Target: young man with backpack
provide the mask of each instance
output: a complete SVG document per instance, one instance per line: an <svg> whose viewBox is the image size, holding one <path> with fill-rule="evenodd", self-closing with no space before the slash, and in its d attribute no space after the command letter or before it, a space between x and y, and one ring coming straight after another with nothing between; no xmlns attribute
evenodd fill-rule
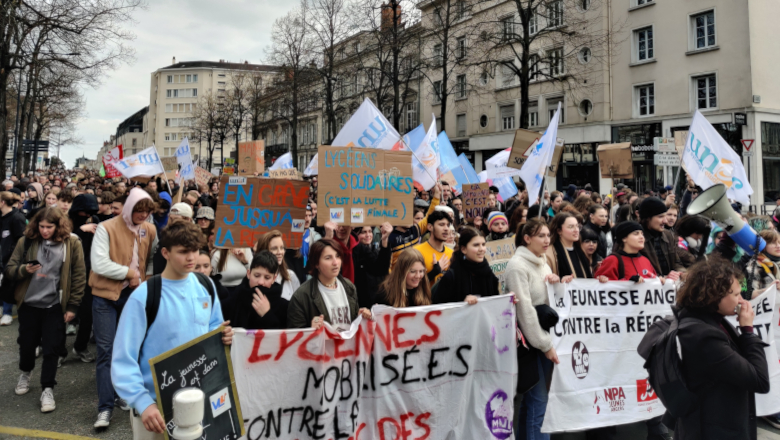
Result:
<svg viewBox="0 0 780 440"><path fill-rule="evenodd" d="M222 326L222 340L227 346L232 343L233 331L228 320L224 322L215 287L208 277L194 272L200 249L204 246L205 238L197 226L189 222L177 220L161 231L160 246L167 264L162 274L150 278L136 289L125 304L118 326L114 346L111 373L113 385L120 397L132 407L131 422L134 439L164 439L165 422L155 403L156 393L149 363L150 359Z"/></svg>

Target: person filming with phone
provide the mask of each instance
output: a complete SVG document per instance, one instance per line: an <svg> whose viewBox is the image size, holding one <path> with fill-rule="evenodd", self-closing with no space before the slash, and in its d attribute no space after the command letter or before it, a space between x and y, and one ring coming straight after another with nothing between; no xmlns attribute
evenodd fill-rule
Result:
<svg viewBox="0 0 780 440"><path fill-rule="evenodd" d="M766 345L753 331L755 312L748 301L741 297L741 283L744 275L727 260L715 257L698 263L689 268L687 280L680 289L677 297L678 317L680 324L678 334L680 342L683 374L689 390L698 397L699 407L691 413L676 420L674 440L705 439L732 440L757 439L755 393L764 394L770 391L768 367L764 349ZM738 329L734 328L725 317L737 315Z"/></svg>

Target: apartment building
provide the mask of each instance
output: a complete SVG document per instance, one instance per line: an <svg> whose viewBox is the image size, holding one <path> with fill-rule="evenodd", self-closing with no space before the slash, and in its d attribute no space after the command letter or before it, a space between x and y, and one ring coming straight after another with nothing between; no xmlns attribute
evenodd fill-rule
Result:
<svg viewBox="0 0 780 440"><path fill-rule="evenodd" d="M570 184L598 184L602 193L609 193L610 180L600 178L596 149L599 144L632 141L635 178L626 182L640 191L674 183L677 167L654 165L653 137L672 137L675 132L688 130L694 110L700 110L738 153L743 154L742 140L753 140L752 157L744 160L755 193L752 204L773 203L780 186L780 85L770 77L778 63L769 20L780 13L780 2L705 0L674 2L656 0L578 1L561 0L548 3L529 24L533 33L546 26L566 26L568 22L590 22L588 29L593 35L610 35L610 40L598 39L592 48L585 42L544 39L532 46L533 56L547 61L539 67L548 71L529 84L529 129L544 131L560 101L563 109L558 134L566 142L555 188ZM457 6L464 11L451 29L463 67L452 69L451 97L447 103L447 132L456 149L467 150L479 171L487 159L511 145L515 129L520 126L520 85L511 70L493 62L490 70L475 70L473 59L483 55L479 33L473 33L473 23L491 23L498 33L513 33L520 24L514 2L490 1ZM437 101L437 72L428 72L429 77L421 106L422 121L428 126L432 113L441 116L441 103ZM430 1L419 3L424 17L436 17L430 12L442 2ZM426 49L428 57L434 57L441 49L435 39Z"/></svg>
<svg viewBox="0 0 780 440"><path fill-rule="evenodd" d="M279 67L245 63L233 63L222 60L217 62L209 61L189 61L177 62L174 56L171 65L157 70L151 74L150 99L149 109L143 129L144 141L147 146L155 145L160 156L172 156L182 139L186 136L190 137L190 128L193 112L196 108L200 98L213 94L219 98L224 96L234 83L232 78L238 75L260 75L263 81L270 83L273 77L279 73ZM207 157L205 143L202 148L196 143L190 142L194 157ZM234 139L224 142L223 156L228 158L235 148ZM251 129L240 130L239 140L251 139Z"/></svg>
<svg viewBox="0 0 780 440"><path fill-rule="evenodd" d="M123 155L133 155L147 148L144 135L144 130L149 110L148 105L119 124L115 137L115 145L123 145Z"/></svg>

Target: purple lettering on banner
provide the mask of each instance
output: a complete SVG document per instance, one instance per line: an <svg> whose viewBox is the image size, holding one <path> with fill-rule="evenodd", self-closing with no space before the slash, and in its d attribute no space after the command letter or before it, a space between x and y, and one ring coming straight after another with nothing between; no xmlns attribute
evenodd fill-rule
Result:
<svg viewBox="0 0 780 440"><path fill-rule="evenodd" d="M487 403L485 411L485 418L488 429L495 438L501 440L505 440L511 436L513 427L513 418L512 401L502 389L497 389L491 396Z"/></svg>

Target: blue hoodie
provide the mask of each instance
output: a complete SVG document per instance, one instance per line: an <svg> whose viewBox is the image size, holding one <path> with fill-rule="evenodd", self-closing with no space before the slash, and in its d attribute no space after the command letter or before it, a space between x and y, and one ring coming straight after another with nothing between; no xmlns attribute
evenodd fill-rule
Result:
<svg viewBox="0 0 780 440"><path fill-rule="evenodd" d="M164 228L167 224L169 216L170 209L172 205L172 199L170 195L166 192L162 192L158 194L161 199L168 202L168 206L164 214L160 215L155 213L153 216L154 223L158 230L158 231Z"/></svg>

